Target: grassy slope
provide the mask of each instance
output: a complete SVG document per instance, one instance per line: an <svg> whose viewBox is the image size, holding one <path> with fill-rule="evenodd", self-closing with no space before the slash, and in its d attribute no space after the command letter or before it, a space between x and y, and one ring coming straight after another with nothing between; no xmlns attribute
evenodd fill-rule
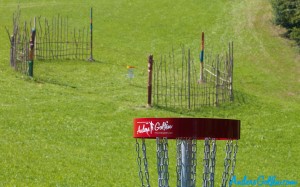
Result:
<svg viewBox="0 0 300 187"><path fill-rule="evenodd" d="M21 3L23 18L29 18L35 15L51 17L59 13L67 15L80 25L88 23L89 6L94 6L95 44L95 57L98 61L94 63L76 62L39 62L35 67L35 79L31 80L12 71L8 66L9 44L3 26L10 26L11 16L17 5L14 1L0 0L0 42L0 117L0 186L138 186L137 168L135 160L134 141L131 137L132 119L136 117L160 117L175 116L236 118L242 120L242 129L236 174L239 180L245 175L254 180L259 175L276 175L278 179L287 179L300 181L299 174L299 133L300 111L299 56L288 41L278 37L278 33L271 23L271 10L268 1L216 1L199 2L194 0L178 0L175 4L172 0L158 1L140 1L126 0L100 1L96 3L83 3L74 0L71 4L66 1L32 1L28 3ZM216 51L222 51L230 39L235 42L235 90L236 102L230 106L202 110L197 112L184 113L142 108L146 101L146 62L147 54L167 53L173 45L175 49L182 43L193 48L196 54L198 47L200 31L205 31L208 45ZM154 143L149 141L149 150L152 184L156 186ZM136 65L136 78L130 83L125 77L127 65ZM219 144L217 176L220 182L223 142ZM174 172L174 159L170 158L171 166ZM199 172L201 172L201 158L199 157ZM169 149L175 149L172 141ZM174 173L170 173L174 183Z"/></svg>

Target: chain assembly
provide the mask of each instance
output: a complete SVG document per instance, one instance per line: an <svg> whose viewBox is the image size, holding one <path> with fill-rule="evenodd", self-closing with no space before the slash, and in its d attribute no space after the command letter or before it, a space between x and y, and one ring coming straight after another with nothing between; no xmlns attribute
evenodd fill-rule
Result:
<svg viewBox="0 0 300 187"><path fill-rule="evenodd" d="M215 139L205 138L204 145L204 150L203 169L203 187L214 187L214 178L215 172L216 154L216 143Z"/></svg>
<svg viewBox="0 0 300 187"><path fill-rule="evenodd" d="M197 156L197 139L176 139L176 146L177 150L176 155L176 159L177 187L187 186L190 187L196 187L196 178ZM214 187L215 173L216 157L216 153L217 147L215 139L205 138L204 143L203 173L203 187ZM157 156L158 180L158 187L169 187L169 173L168 168L169 164L168 147L168 142L167 138L156 138L157 146L157 150L156 148ZM224 161L224 170L222 176L222 182L221 187L231 186L230 181L234 175L234 173L236 162L236 157L238 149L237 140L234 144L232 140L226 141L225 151L226 155ZM141 187L150 187L150 183L149 176L147 155L145 139L141 139L141 145L136 138L136 149L137 155L138 173L141 184Z"/></svg>
<svg viewBox="0 0 300 187"><path fill-rule="evenodd" d="M204 143L204 150L203 167L203 187L208 187L209 183L210 169L209 171L210 166L209 168L210 162L210 140L209 138L205 138Z"/></svg>
<svg viewBox="0 0 300 187"><path fill-rule="evenodd" d="M182 162L182 158L181 160L182 155L181 150L181 146L182 140L178 138L176 140L176 151L177 149L176 156L177 165L176 163L177 182L177 187L181 187L181 176Z"/></svg>
<svg viewBox="0 0 300 187"><path fill-rule="evenodd" d="M142 168L141 164L142 160L141 162L140 149L140 145L138 141L138 139L136 139L136 145L137 159L136 159L138 166L138 170L139 168L138 172L139 178L141 182L141 187L145 187L144 182Z"/></svg>
<svg viewBox="0 0 300 187"><path fill-rule="evenodd" d="M240 138L240 120L207 118L134 118L134 130L133 137L136 138L136 147L137 156L136 161L138 165L138 174L141 187L150 187L150 174L153 170L148 170L149 164L149 152L154 153L157 161L156 165L157 167L157 184L154 186L163 187L175 186L178 187L196 187L197 182L198 186L207 187L214 187L216 176L217 159L217 140L223 141L225 155L224 162L219 164L224 165L224 169L220 170L220 187L231 187L231 181L234 176L238 146L237 142ZM169 181L169 154L173 156L173 152L169 153L169 140L176 140L176 158L172 158L176 163L176 172L177 178L173 181ZM147 155L146 139L156 140L156 150L149 150ZM200 157L196 156L200 148L196 145L200 141L203 152L198 153ZM200 169L199 174L195 171Z"/></svg>
<svg viewBox="0 0 300 187"><path fill-rule="evenodd" d="M191 158L191 179L190 184L191 186L195 186L196 184L196 175L197 159L197 139L192 139L192 140L191 144L192 142Z"/></svg>
<svg viewBox="0 0 300 187"><path fill-rule="evenodd" d="M236 140L235 143L233 147L233 153L232 162L232 166L229 179L229 183L229 187L233 186L232 185L230 182L231 181L233 176L234 176L234 172L236 163L236 157L238 149L238 145Z"/></svg>
<svg viewBox="0 0 300 187"><path fill-rule="evenodd" d="M169 176L168 167L169 163L168 150L168 142L167 138L156 138L157 148L157 159L158 177L158 186L161 187L169 187Z"/></svg>
<svg viewBox="0 0 300 187"><path fill-rule="evenodd" d="M145 171L145 175L147 186L148 187L150 187L149 176L148 168L148 164L146 152L146 148L145 139L142 139L142 145L143 159Z"/></svg>
<svg viewBox="0 0 300 187"><path fill-rule="evenodd" d="M136 139L136 143L137 161L139 170L138 174L141 182L141 187L150 187L149 176L148 168L148 164L146 152L146 146L145 141L146 140L142 139L142 150L140 150L140 145L138 141L138 139ZM142 164L142 159L140 153L141 151L143 156L144 173L143 175ZM145 175L146 180L146 184L145 186L144 180L144 176Z"/></svg>
<svg viewBox="0 0 300 187"><path fill-rule="evenodd" d="M210 167L209 165L210 169L209 167L210 174L209 181L210 187L214 187L214 179L215 171L216 155L216 148L217 150L216 140L214 139L211 140L211 145L210 160Z"/></svg>
<svg viewBox="0 0 300 187"><path fill-rule="evenodd" d="M224 171L222 177L222 182L221 187L226 187L229 180L229 169L231 165L232 155L233 146L233 142L232 140L228 140L226 143L225 150L226 155L224 161Z"/></svg>

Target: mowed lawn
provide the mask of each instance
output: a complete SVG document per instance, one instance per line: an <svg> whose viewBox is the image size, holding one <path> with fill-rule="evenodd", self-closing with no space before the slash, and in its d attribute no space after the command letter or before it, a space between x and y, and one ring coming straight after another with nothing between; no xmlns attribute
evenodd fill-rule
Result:
<svg viewBox="0 0 300 187"><path fill-rule="evenodd" d="M241 129L235 174L238 180L242 180L244 176L254 181L259 176L276 176L276 180L292 180L300 182L299 136L300 132L300 60L299 51L292 42L280 37L283 31L272 24L272 10L268 0L205 0L201 1L189 0L137 1L139 0L59 1L36 0L28 1L0 0L0 182L0 186L104 186L129 187L140 186L136 158L135 141L132 137L133 118L142 117L207 117L241 119ZM147 56L152 53L156 58L161 54L167 54L173 49L180 52L181 43L190 48L196 60L200 49L200 35L203 30L206 36L206 49L215 53L226 51L228 42L234 41L234 89L235 99L234 103L214 108L204 108L198 111L171 111L155 108L149 109L145 107L147 102ZM94 57L97 62L65 61L35 62L34 80L14 71L9 67L9 42L5 27L12 29L12 15L19 5L21 12L21 20L31 21L34 16L42 16L50 19L59 14L69 18L70 27L80 28L89 26L89 10L93 6L94 16ZM147 146L151 185L157 187L155 141L149 139ZM175 187L176 181L175 141L169 141L170 169L170 184ZM224 156L224 142L219 141L215 184L220 187ZM198 141L197 185L202 186L202 173L203 141ZM131 80L126 79L127 65L135 66L135 78Z"/></svg>

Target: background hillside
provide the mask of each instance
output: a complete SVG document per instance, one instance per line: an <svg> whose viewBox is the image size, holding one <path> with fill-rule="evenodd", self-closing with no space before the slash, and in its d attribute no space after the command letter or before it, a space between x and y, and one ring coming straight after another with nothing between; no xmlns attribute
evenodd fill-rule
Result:
<svg viewBox="0 0 300 187"><path fill-rule="evenodd" d="M132 118L143 117L214 117L240 119L242 124L235 174L241 181L245 174L250 179L257 179L258 175L273 176L280 180L294 180L300 182L299 136L300 132L300 57L294 43L279 36L284 31L273 25L272 8L268 0L204 0L200 1L192 0L160 0L142 1L134 0L64 1L34 0L30 1L0 0L0 181L1 186L139 186L138 171L136 160L135 141L132 137ZM234 41L235 50L234 81L235 102L231 105L214 108L205 108L199 111L187 112L145 108L147 92L147 55L152 53L156 56L168 53L174 47L175 51L180 51L180 43L190 47L196 60L199 52L200 35L203 30L206 34L206 49L219 53L226 50L228 41ZM89 26L89 11L92 5L94 12L94 42L96 62L67 61L35 62L34 80L13 71L9 65L9 40L4 27L12 28L12 13L20 6L22 20L28 20L39 15L50 18L57 15L68 16L73 27ZM155 141L147 141L149 154L150 174L152 186L157 186ZM224 154L224 142L218 142L216 177L216 185L220 185ZM175 183L175 143L170 141L170 175L172 187ZM198 183L202 172L202 142L198 141ZM136 66L135 77L131 82L126 77L127 65Z"/></svg>

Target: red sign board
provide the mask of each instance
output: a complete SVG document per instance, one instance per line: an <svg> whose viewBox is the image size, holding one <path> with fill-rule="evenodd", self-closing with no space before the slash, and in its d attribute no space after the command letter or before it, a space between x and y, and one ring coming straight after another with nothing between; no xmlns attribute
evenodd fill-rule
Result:
<svg viewBox="0 0 300 187"><path fill-rule="evenodd" d="M236 139L240 139L240 120L225 119L203 118L135 118L134 121L134 127L133 138L148 138L165 137L170 139L183 138L194 138L198 139L213 138L221 140Z"/></svg>

